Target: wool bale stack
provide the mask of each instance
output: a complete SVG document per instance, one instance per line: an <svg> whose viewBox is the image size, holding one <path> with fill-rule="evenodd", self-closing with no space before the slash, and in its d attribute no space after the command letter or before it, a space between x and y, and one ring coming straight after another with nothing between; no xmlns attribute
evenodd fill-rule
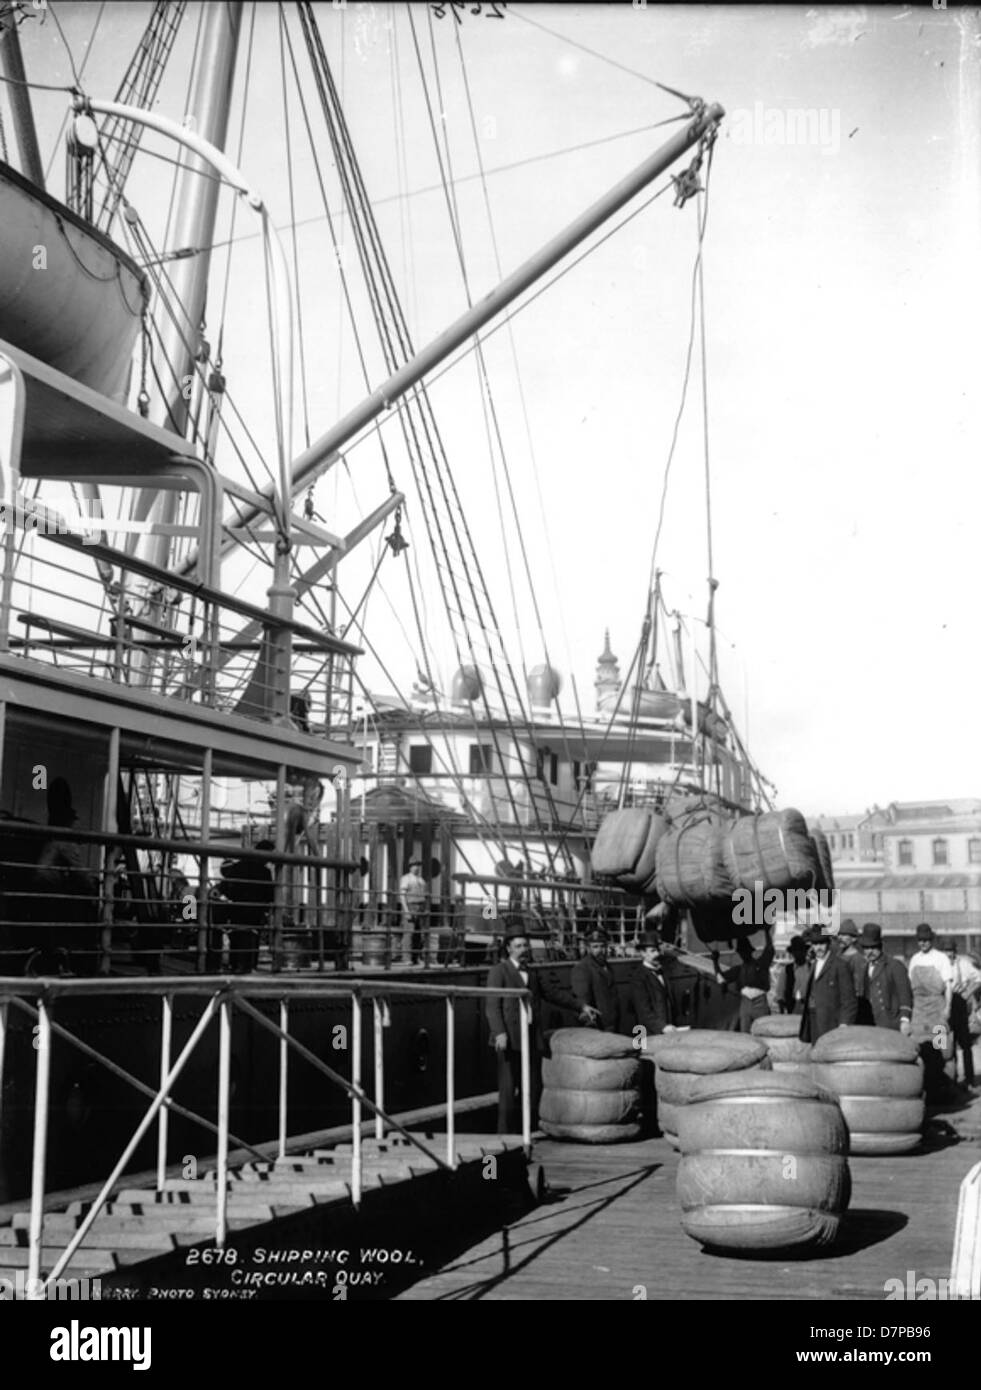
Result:
<svg viewBox="0 0 981 1390"><path fill-rule="evenodd" d="M645 808L625 808L609 813L602 821L592 850L591 861L594 874L599 877L613 879L619 886L632 893L652 892L654 887L657 845L668 828L668 820L658 813Z"/></svg>
<svg viewBox="0 0 981 1390"><path fill-rule="evenodd" d="M784 1014L764 1017L754 1020L751 1029L752 1035L761 1039L767 1048L773 1070L802 1075L809 1079L811 1075L812 1044L800 1040L799 1035L802 1019L800 1015Z"/></svg>
<svg viewBox="0 0 981 1390"><path fill-rule="evenodd" d="M821 1037L812 1049L814 1080L837 1096L849 1130L850 1154L863 1156L901 1154L915 1149L919 1145L925 1112L923 1067L915 1043L896 1030L858 1025L837 1028Z"/></svg>
<svg viewBox="0 0 981 1390"><path fill-rule="evenodd" d="M830 1244L835 1238L850 1197L847 1129L839 1106L828 1092L801 1077L757 1069L704 1077L696 1082L679 1114L680 1163L675 1184L685 1233L711 1250L769 1251Z"/></svg>
<svg viewBox="0 0 981 1390"><path fill-rule="evenodd" d="M708 1030L690 1030L656 1036L645 1041L644 1053L654 1063L658 1122L661 1131L674 1147L678 1147L679 1115L688 1100L694 1086L703 1076L771 1067L765 1041L742 1034Z"/></svg>
<svg viewBox="0 0 981 1390"><path fill-rule="evenodd" d="M640 1103L641 1065L631 1037L583 1028L558 1029L550 1038L551 1058L544 1060L542 1066L543 1089L539 1110L539 1124L546 1134L555 1139L589 1143L615 1143L637 1138L640 1133Z"/></svg>

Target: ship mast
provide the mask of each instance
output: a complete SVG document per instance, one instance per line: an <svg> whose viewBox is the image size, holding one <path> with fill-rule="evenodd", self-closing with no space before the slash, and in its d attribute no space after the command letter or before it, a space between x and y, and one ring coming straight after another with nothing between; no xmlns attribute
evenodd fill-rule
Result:
<svg viewBox="0 0 981 1390"><path fill-rule="evenodd" d="M180 172L173 195L176 212L173 235L174 246L195 248L196 254L176 260L171 271L174 316L161 328L161 345L165 360L171 364L175 380L164 384L170 400L157 400L151 413L159 424L185 434L190 406L181 386L193 377L205 303L220 186L201 157L191 154ZM199 45L192 78L190 103L183 121L194 133L221 150L225 146L243 6L240 2L205 5ZM168 524L176 519L177 493L146 489L137 500L137 516ZM150 536L148 559L161 568L168 568L172 538L165 533Z"/></svg>
<svg viewBox="0 0 981 1390"><path fill-rule="evenodd" d="M45 184L43 165L41 161L31 103L19 40L16 18L11 12L8 25L0 23L0 64L9 81L8 94L24 174L42 190Z"/></svg>

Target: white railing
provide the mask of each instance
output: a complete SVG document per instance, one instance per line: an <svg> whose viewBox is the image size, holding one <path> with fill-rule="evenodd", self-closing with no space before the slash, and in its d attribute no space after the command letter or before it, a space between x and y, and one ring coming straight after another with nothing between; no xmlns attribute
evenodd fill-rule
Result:
<svg viewBox="0 0 981 1390"><path fill-rule="evenodd" d="M348 1094L351 1102L352 1145L350 1183L353 1206L361 1205L365 1164L361 1140L363 1107L374 1115L376 1139L383 1140L387 1127L400 1133L439 1167L452 1171L458 1163L454 1117L456 1104L455 1007L457 998L516 997L520 1003L522 1141L527 1155L531 1149L530 996L529 990L351 980L340 983L301 977L268 979L251 976L138 980L0 979L0 1098L2 1102L4 1054L11 1008L26 1015L35 1024L36 1078L28 1243L28 1297L43 1299L75 1255L155 1120L158 1126L156 1192L165 1191L167 1163L167 1125L170 1111L195 1121L217 1136L215 1240L218 1249L226 1245L228 1230L229 1149L231 1143L266 1162L263 1152L230 1132L231 1019L235 1008L279 1039L278 1159L287 1153L288 1063L290 1049ZM57 1034L150 1098L150 1104L65 1249L41 1280L52 1041ZM446 1009L446 1156L441 1156L384 1111L384 1022L394 999L420 997L444 998ZM54 1021L52 1009L57 999L136 994L161 997L160 1082L155 1090ZM289 1033L289 1003L293 998L350 999L352 1011L350 1080L335 1071ZM219 1021L217 1124L177 1104L172 1095L174 1086L215 1015ZM208 996L204 1010L176 1060L172 1059L173 1000L178 996ZM374 1099L364 1090L361 1078L362 1010L369 999L373 1009ZM264 1016L246 996L279 1000L279 1024Z"/></svg>

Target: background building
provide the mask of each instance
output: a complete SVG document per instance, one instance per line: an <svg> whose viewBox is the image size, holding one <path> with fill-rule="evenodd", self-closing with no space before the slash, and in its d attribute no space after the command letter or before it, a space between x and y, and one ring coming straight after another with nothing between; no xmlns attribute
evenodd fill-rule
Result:
<svg viewBox="0 0 981 1390"><path fill-rule="evenodd" d="M954 936L963 951L981 950L981 798L948 801L893 802L884 808L876 806L860 815L820 816L815 822L827 835L834 865L836 884L841 893L841 916L881 924L889 951L912 955L916 924L927 921L939 936Z"/></svg>

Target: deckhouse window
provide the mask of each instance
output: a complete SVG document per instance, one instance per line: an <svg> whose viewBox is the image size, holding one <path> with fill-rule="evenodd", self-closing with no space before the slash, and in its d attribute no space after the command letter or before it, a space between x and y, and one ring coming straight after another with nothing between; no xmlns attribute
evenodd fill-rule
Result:
<svg viewBox="0 0 981 1390"><path fill-rule="evenodd" d="M938 838L933 841L933 862L934 866L945 866L949 864L948 851L948 845L946 840L942 838Z"/></svg>
<svg viewBox="0 0 981 1390"><path fill-rule="evenodd" d="M913 842L908 839L901 839L898 844L898 864L904 867L908 867L912 866L914 861L913 852Z"/></svg>
<svg viewBox="0 0 981 1390"><path fill-rule="evenodd" d="M478 775L493 771L493 745L469 745L469 771L471 775Z"/></svg>
<svg viewBox="0 0 981 1390"><path fill-rule="evenodd" d="M973 837L968 841L968 855L970 863L981 863L981 838Z"/></svg>
<svg viewBox="0 0 981 1390"><path fill-rule="evenodd" d="M424 775L432 773L432 746L428 744L411 746L409 750L409 766L412 773L419 775Z"/></svg>
<svg viewBox="0 0 981 1390"><path fill-rule="evenodd" d="M548 782L553 786L557 785L558 779L558 755L547 748L536 750L536 773L538 778L544 782L547 776Z"/></svg>

